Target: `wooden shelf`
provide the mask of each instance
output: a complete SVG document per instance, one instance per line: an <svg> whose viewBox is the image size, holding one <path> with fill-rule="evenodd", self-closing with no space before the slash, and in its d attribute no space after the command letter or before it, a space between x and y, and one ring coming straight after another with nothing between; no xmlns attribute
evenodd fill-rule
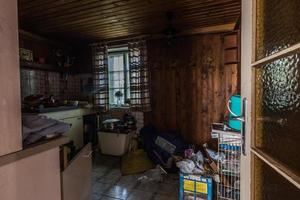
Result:
<svg viewBox="0 0 300 200"><path fill-rule="evenodd" d="M224 65L230 65L239 64L239 62L228 62L224 63Z"/></svg>
<svg viewBox="0 0 300 200"><path fill-rule="evenodd" d="M21 68L36 69L36 70L53 71L61 71L63 70L58 67L60 66L48 64L32 63L28 62L20 61L20 64Z"/></svg>
<svg viewBox="0 0 300 200"><path fill-rule="evenodd" d="M224 49L225 51L228 50L234 50L239 48L236 46L231 46L233 47L228 47Z"/></svg>

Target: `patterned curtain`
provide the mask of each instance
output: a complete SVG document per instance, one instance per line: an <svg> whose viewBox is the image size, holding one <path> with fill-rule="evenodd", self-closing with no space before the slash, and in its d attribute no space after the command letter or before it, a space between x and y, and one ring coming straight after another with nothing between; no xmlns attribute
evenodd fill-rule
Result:
<svg viewBox="0 0 300 200"><path fill-rule="evenodd" d="M128 46L129 50L129 55L130 77L130 98L131 110L140 111L150 111L151 107L150 103L149 80L149 72L147 60L147 56L146 41L142 40L143 41L139 41L129 42Z"/></svg>
<svg viewBox="0 0 300 200"><path fill-rule="evenodd" d="M108 49L106 44L105 43L101 43L94 46L92 46L92 61L94 80L94 103L95 107L97 107L103 110L107 110L109 106L109 98L108 77L108 60L107 51Z"/></svg>

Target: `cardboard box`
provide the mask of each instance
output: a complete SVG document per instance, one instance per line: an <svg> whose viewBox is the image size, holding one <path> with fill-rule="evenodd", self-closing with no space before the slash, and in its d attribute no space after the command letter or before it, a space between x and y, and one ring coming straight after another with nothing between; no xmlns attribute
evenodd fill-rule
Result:
<svg viewBox="0 0 300 200"><path fill-rule="evenodd" d="M180 173L179 182L180 180L179 199L180 200L212 200L213 196L213 185L212 178L208 177L204 177L200 175L196 175L184 174Z"/></svg>

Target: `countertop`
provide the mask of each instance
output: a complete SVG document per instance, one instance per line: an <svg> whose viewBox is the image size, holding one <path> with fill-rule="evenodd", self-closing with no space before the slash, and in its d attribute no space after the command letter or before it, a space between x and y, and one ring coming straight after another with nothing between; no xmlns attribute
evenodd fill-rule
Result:
<svg viewBox="0 0 300 200"><path fill-rule="evenodd" d="M36 114L48 113L53 112L64 111L68 110L81 109L81 107L75 106L58 106L56 107L52 107L44 108L37 110L23 110L23 113L38 113Z"/></svg>
<svg viewBox="0 0 300 200"><path fill-rule="evenodd" d="M42 141L31 145L27 147L22 150L9 154L2 156L0 156L0 166L2 166L16 161L39 153L51 149L58 147L67 143L70 141L66 136L61 136L56 138L45 140Z"/></svg>

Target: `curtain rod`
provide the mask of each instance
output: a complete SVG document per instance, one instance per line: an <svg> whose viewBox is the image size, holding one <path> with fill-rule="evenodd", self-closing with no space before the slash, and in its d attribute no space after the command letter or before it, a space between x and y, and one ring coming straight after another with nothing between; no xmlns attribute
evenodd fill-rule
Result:
<svg viewBox="0 0 300 200"><path fill-rule="evenodd" d="M127 37L122 38L110 39L105 40L101 40L101 41L89 44L89 46L97 46L98 44L105 43L110 44L112 43L127 42L131 40L138 39L144 39L150 36L151 35L141 35L137 36ZM119 45L117 44L116 44L114 45Z"/></svg>

